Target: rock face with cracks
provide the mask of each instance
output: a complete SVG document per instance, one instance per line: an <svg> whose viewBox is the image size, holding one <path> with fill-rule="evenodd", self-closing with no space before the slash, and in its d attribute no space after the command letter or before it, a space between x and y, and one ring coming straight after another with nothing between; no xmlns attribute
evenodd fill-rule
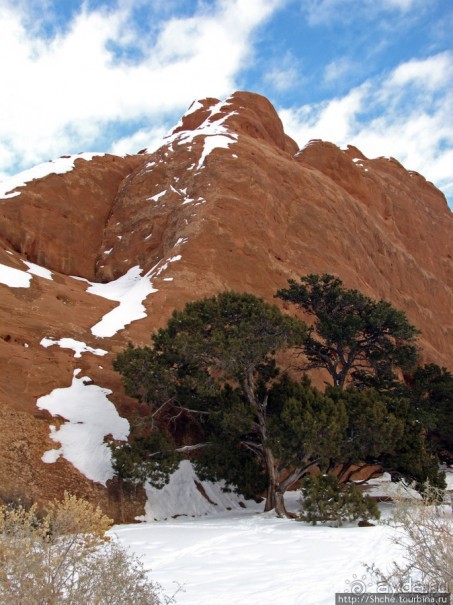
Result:
<svg viewBox="0 0 453 605"><path fill-rule="evenodd" d="M0 197L0 261L4 278L0 285L0 411L2 435L0 446L0 497L25 497L40 501L59 496L66 490L97 501L117 520L130 519L142 512L143 494L124 495L114 479L103 483L89 479L62 455L43 454L60 447L54 433L69 420L63 410L53 416L38 405L40 398L72 384L74 373L112 393L106 395L123 418L131 414L137 404L124 394L119 376L112 370L112 358L130 341L139 345L149 344L150 333L166 323L172 311L187 302L225 290L250 292L275 302L274 293L291 279L309 273L331 273L375 299L385 299L404 311L420 331L421 360L453 368L453 218L442 193L420 175L407 170L392 158L367 159L355 146L342 150L327 141L311 141L301 149L284 133L282 124L272 105L259 95L239 91L223 102L211 98L195 102L157 151L122 157L107 155L76 159L71 170L26 181Z"/></svg>

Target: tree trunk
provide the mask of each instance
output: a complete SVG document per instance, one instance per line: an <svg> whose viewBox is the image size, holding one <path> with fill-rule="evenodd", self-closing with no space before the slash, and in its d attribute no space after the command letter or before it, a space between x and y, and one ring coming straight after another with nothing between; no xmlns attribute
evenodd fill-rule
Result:
<svg viewBox="0 0 453 605"><path fill-rule="evenodd" d="M268 485L265 507L264 512L268 512L274 509L278 517L290 517L290 516L286 509L284 501L284 493L278 490L278 485L275 483Z"/></svg>
<svg viewBox="0 0 453 605"><path fill-rule="evenodd" d="M256 397L256 389L253 371L249 370L243 379L242 384L244 391L251 406L255 411L257 415L259 428L259 435L262 446L262 457L266 471L268 483L265 506L265 513L274 509L279 517L289 516L286 510L284 502L283 494L279 489L279 475L273 453L271 449L264 446L267 438L267 416L266 412L268 399L268 392L260 402Z"/></svg>
<svg viewBox="0 0 453 605"><path fill-rule="evenodd" d="M275 511L278 517L288 517L290 516L287 511L285 506L284 497L284 493L277 491L275 494Z"/></svg>
<svg viewBox="0 0 453 605"><path fill-rule="evenodd" d="M267 489L265 505L264 512L268 512L273 509L275 508L276 497L275 496L276 493L275 489L275 485L276 484L272 485L269 484Z"/></svg>
<svg viewBox="0 0 453 605"><path fill-rule="evenodd" d="M275 508L276 504L277 481L278 481L273 454L270 449L264 448L263 452L267 478L268 482L265 507L265 513Z"/></svg>
<svg viewBox="0 0 453 605"><path fill-rule="evenodd" d="M120 476L119 479L119 511L120 515L121 523L125 523L124 499L124 491L123 480Z"/></svg>
<svg viewBox="0 0 453 605"><path fill-rule="evenodd" d="M290 517L286 509L284 501L284 493L280 490L278 473L277 468L272 451L268 448L264 448L264 456L268 481L268 485L266 497L265 513L274 509L276 513L279 517Z"/></svg>

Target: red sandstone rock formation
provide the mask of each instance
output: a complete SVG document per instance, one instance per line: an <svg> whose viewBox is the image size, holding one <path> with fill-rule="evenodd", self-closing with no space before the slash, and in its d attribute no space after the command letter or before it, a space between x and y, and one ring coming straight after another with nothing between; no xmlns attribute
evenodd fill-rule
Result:
<svg viewBox="0 0 453 605"><path fill-rule="evenodd" d="M37 398L71 384L73 372L77 367L97 385L113 390L110 399L125 417L135 404L124 395L119 377L112 371L112 357L130 341L147 345L151 331L165 324L174 307L182 308L187 301L228 289L254 293L269 300L288 280L310 272L338 274L347 287L354 287L375 298L385 298L404 311L422 333L420 341L422 359L452 368L453 350L453 217L441 192L417 173L409 172L394 159L368 159L353 146L344 151L329 142L312 141L301 150L283 131L282 124L271 104L259 95L240 92L222 103L212 98L195 104L158 151L123 158L108 155L77 161L73 170L31 181L17 190L21 195L0 200L0 264L25 271L24 259L53 271L53 280L33 275L29 287L11 287L0 284L0 420L3 432L0 447L0 491L40 499L60 495L64 489L99 500L114 517L121 518L119 496L86 478L62 457L49 465L40 460L45 451L58 446L49 439L50 414L37 408ZM111 282L138 265L154 289L143 301L146 315L108 337L97 336L90 329L119 304L87 292L87 284L70 276L78 276L96 282ZM73 351L55 346L45 348L39 343L45 337L74 339L109 352L102 359L89 352L76 359ZM123 512L126 519L134 514L131 502Z"/></svg>

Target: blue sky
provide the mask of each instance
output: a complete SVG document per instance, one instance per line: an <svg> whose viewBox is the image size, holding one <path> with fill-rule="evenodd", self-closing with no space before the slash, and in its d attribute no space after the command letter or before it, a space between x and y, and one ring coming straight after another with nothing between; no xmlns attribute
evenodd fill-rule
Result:
<svg viewBox="0 0 453 605"><path fill-rule="evenodd" d="M11 0L0 0L0 178L60 155L85 151L134 152L153 145L170 130L194 99L208 96L224 98L239 88L265 94L277 108L287 131L302 147L310 138L320 138L340 144L355 144L369 157L394 156L409 169L419 171L443 190L453 206L453 2L447 0Z"/></svg>

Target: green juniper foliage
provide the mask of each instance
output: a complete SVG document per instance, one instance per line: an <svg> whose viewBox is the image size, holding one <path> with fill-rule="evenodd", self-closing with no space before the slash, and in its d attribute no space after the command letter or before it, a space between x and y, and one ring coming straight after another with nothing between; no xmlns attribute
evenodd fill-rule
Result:
<svg viewBox="0 0 453 605"><path fill-rule="evenodd" d="M268 411L269 417L269 443L275 456L279 461L279 472L291 467L301 467L318 465L325 466L330 458L339 458L348 422L346 409L342 401L335 401L310 385L310 380L306 377L300 382L294 381L284 374L280 381L275 384L269 395Z"/></svg>
<svg viewBox="0 0 453 605"><path fill-rule="evenodd" d="M379 393L376 389L352 389L342 390L338 388L328 387L325 392L335 401L341 401L345 407L348 420L348 425L342 443L339 457L331 460L330 469L341 463L340 478L345 479L351 464L366 463L378 463L388 470L396 480L403 477L407 480L415 483L415 487L421 491L426 483L441 488L445 486L444 473L439 471L439 460L431 451L425 428L422 423L415 419L407 393L403 386L397 391ZM405 396L398 394L405 392Z"/></svg>
<svg viewBox="0 0 453 605"><path fill-rule="evenodd" d="M418 332L408 321L404 312L396 309L386 301L375 301L356 290L344 288L341 280L329 274L318 275L312 274L301 277L300 283L289 279L289 288L277 291L277 296L296 305L296 307L313 316L314 324L310 329L302 348L307 360L302 369L308 370L322 367L330 374L333 386L343 388L348 380L359 384L371 376L381 381L393 379L396 367L407 371L415 365L417 358L415 338Z"/></svg>
<svg viewBox="0 0 453 605"><path fill-rule="evenodd" d="M303 479L301 491L301 509L299 520L315 525L319 522L324 523L330 523L340 527L343 522L351 522L358 519L367 521L371 518L379 519L380 515L376 501L362 493L358 487L352 483L342 485L334 475L320 475L307 476Z"/></svg>
<svg viewBox="0 0 453 605"><path fill-rule="evenodd" d="M403 434L405 424L392 411L392 406L389 400L374 389L358 390L353 389L343 390L337 387L328 387L325 392L337 405L341 403L344 407L347 418L347 426L343 437L338 455L332 462L336 465L340 463L347 469L350 465L362 462L376 462L383 453L393 451L396 444Z"/></svg>
<svg viewBox="0 0 453 605"><path fill-rule="evenodd" d="M429 450L448 463L453 462L453 375L445 368L441 368L435 364L430 364L422 367L418 367L409 380L409 390L410 412L414 419L421 422L427 434Z"/></svg>
<svg viewBox="0 0 453 605"><path fill-rule="evenodd" d="M402 477L415 483L415 488L423 493L426 485L430 485L436 488L444 489L446 487L445 478L445 474L439 470L439 459L428 451L428 444L423 426L419 423L415 421L406 420L402 438L396 443L393 451L383 454L380 459L380 463L391 472L393 478L398 479Z"/></svg>
<svg viewBox="0 0 453 605"><path fill-rule="evenodd" d="M174 442L162 431L155 430L143 435L134 427L133 438L127 442L115 443L110 445L115 473L127 483L136 484L142 484L147 481L158 489L167 484L171 475L177 468L181 458L177 451Z"/></svg>
<svg viewBox="0 0 453 605"><path fill-rule="evenodd" d="M267 389L264 382L258 385L257 400L265 402L265 406L251 406L239 389L227 388L218 410L206 418L205 433L211 444L203 453L198 462L198 467L211 474L210 478L226 478L240 486L243 492L251 478L251 485L256 485L256 478L260 479L261 490L267 488L267 508L276 508L280 514L285 514L283 495L287 489L314 465L325 464L330 457L339 452L347 423L344 406L337 404L310 385L308 378L299 384L284 374L275 378L272 386ZM232 466L226 465L227 460Z"/></svg>

